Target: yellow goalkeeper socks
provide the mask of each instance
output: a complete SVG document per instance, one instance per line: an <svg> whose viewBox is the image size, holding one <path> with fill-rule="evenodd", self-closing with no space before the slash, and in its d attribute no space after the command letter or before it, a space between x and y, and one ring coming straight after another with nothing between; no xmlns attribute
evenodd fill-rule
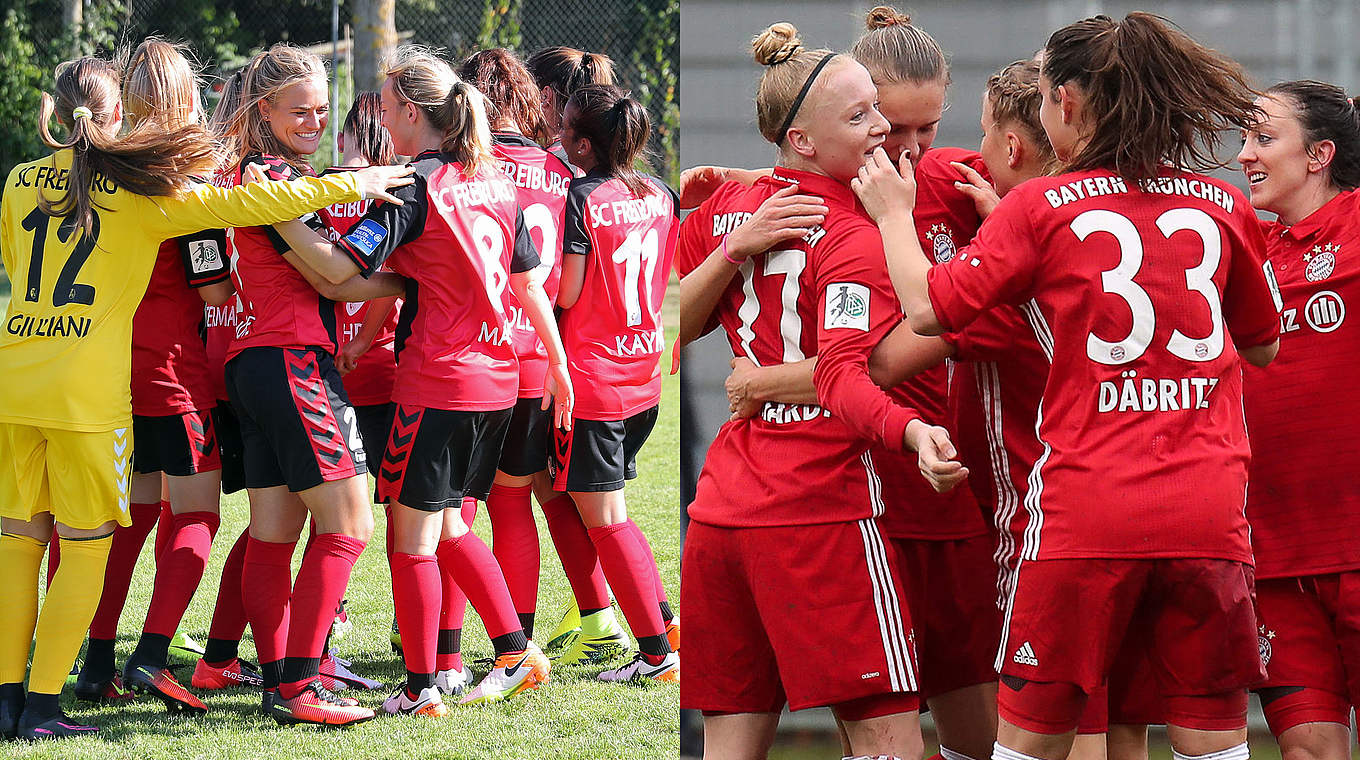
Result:
<svg viewBox="0 0 1360 760"><path fill-rule="evenodd" d="M38 587L38 573L46 544L31 537L0 533L0 601L0 610L6 610L0 618L0 684L19 683L23 682L37 617Z"/></svg>
<svg viewBox="0 0 1360 760"><path fill-rule="evenodd" d="M29 682L29 691L47 694L60 693L99 603L112 539L111 535L93 539L60 539L61 562L45 599L37 625L35 645Z"/></svg>

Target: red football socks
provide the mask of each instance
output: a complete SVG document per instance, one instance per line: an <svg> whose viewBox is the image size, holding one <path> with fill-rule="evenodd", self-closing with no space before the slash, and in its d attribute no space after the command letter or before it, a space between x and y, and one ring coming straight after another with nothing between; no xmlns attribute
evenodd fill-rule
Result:
<svg viewBox="0 0 1360 760"><path fill-rule="evenodd" d="M516 487L493 485L487 503L487 511L491 520L493 553L502 570L517 613L531 615L535 612L540 569L540 554L537 528L533 517L531 500L532 486Z"/></svg>
<svg viewBox="0 0 1360 760"><path fill-rule="evenodd" d="M442 541L438 545L438 560L442 571L452 577L482 618L488 636L492 638L522 630L500 568L490 550L480 538L470 531L461 537Z"/></svg>
<svg viewBox="0 0 1360 760"><path fill-rule="evenodd" d="M118 621L126 601L135 565L147 537L155 525L161 512L161 504L157 503L134 503L129 506L133 524L126 528L119 526L114 532L104 577L104 586L95 615L90 626L90 637L100 639L116 639Z"/></svg>
<svg viewBox="0 0 1360 760"><path fill-rule="evenodd" d="M654 563L649 563L649 555L630 520L622 523L588 529L588 533L596 548L610 585L614 591L620 606L636 638L664 635L665 630L655 592L655 585L651 574L656 572Z"/></svg>
<svg viewBox="0 0 1360 760"><path fill-rule="evenodd" d="M156 534L154 542L154 557L158 564L169 543L173 529L173 522L174 516L169 501L162 501L158 504L160 508L159 516L156 526Z"/></svg>
<svg viewBox="0 0 1360 760"><path fill-rule="evenodd" d="M275 543L249 537L244 560L242 576L242 588L251 592L242 594L243 605L250 624L261 665L280 661L284 656L289 635L291 584L291 560L296 542Z"/></svg>
<svg viewBox="0 0 1360 760"><path fill-rule="evenodd" d="M402 638L403 656L408 672L422 674L433 673L436 669L436 644L441 604L441 582L438 561L435 555L417 555L395 552L391 556L391 571L396 615Z"/></svg>
<svg viewBox="0 0 1360 760"><path fill-rule="evenodd" d="M561 494L542 505L550 534L579 608L583 610L602 609L610 606L609 592L594 544L581 519L574 501L567 494Z"/></svg>
<svg viewBox="0 0 1360 760"><path fill-rule="evenodd" d="M202 578L220 519L216 513L204 511L172 515L167 543L158 557L152 597L143 631L172 638Z"/></svg>
<svg viewBox="0 0 1360 760"><path fill-rule="evenodd" d="M652 572L652 579L658 603L665 606L669 602L659 574L659 569L649 542L634 521L630 519L625 522L634 534L638 542L645 551L648 565Z"/></svg>
<svg viewBox="0 0 1360 760"><path fill-rule="evenodd" d="M237 656L237 646L245 631L247 620L242 597L242 576L249 537L247 528L237 539L225 559L205 650L205 660L212 664L224 663Z"/></svg>

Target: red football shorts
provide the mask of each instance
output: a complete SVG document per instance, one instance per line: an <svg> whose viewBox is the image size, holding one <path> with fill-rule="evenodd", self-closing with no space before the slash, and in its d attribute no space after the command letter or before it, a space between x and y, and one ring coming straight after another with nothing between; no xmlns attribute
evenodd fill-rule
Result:
<svg viewBox="0 0 1360 760"><path fill-rule="evenodd" d="M1041 733L1060 733L1077 727L1085 696L1045 703L1032 697L1061 684L1090 695L1105 681L1125 644L1146 649L1157 689L1166 703L1165 720L1191 728L1229 730L1245 719L1245 689L1265 677L1256 648L1256 622L1252 600L1252 571L1248 566L1224 559L1066 559L1027 561L1020 565L1016 590L1006 610L1006 624L998 657L1003 683L998 699L1001 717L1014 724ZM1011 689L1006 683L1025 685Z"/></svg>
<svg viewBox="0 0 1360 760"><path fill-rule="evenodd" d="M1360 572L1353 571L1305 577L1261 580L1257 585L1258 635L1259 651L1267 672L1267 681L1257 688L1270 729L1277 736L1287 729L1309 722L1330 722L1348 724L1351 706L1360 698Z"/></svg>
<svg viewBox="0 0 1360 760"><path fill-rule="evenodd" d="M722 528L691 521L686 538L682 566L682 607L686 616L686 679L682 682L681 703L684 708L723 713L778 712L786 701L791 710L836 704L874 695L917 692L917 671L909 617L894 561L873 520L850 523L758 528Z"/></svg>
<svg viewBox="0 0 1360 760"><path fill-rule="evenodd" d="M908 607L913 613L917 652L921 663L921 695L924 699L973 685L995 682L997 678L994 662L1000 631L1001 619L996 604L995 562L992 557L995 541L989 534L972 538L953 540L889 539L899 555L907 594Z"/></svg>

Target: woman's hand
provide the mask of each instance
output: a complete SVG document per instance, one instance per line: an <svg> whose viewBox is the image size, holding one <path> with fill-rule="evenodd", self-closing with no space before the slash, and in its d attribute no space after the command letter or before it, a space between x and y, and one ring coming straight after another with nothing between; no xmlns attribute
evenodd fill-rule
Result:
<svg viewBox="0 0 1360 760"><path fill-rule="evenodd" d="M370 166L354 172L362 197L366 199L381 200L401 206L403 201L386 191L399 187L410 185L414 183L413 173L415 169L409 165L400 165L396 166Z"/></svg>
<svg viewBox="0 0 1360 760"><path fill-rule="evenodd" d="M871 218L877 223L881 223L885 217L895 213L909 214L913 211L916 198L916 184L908 153L904 152L900 160L900 168L894 165L881 147L875 150L850 184Z"/></svg>
<svg viewBox="0 0 1360 760"><path fill-rule="evenodd" d="M751 360L745 357L734 357L731 361L732 372L724 382L729 402L730 419L735 420L754 417L763 407L763 402L753 397L749 391L749 383L753 373L759 369Z"/></svg>
<svg viewBox="0 0 1360 760"><path fill-rule="evenodd" d="M960 162L951 162L951 166L959 172L963 179L954 183L954 187L973 201L980 218L985 219L998 204L1000 199L993 186L978 172L972 167Z"/></svg>
<svg viewBox="0 0 1360 760"><path fill-rule="evenodd" d="M550 402L554 407L554 426L568 432L572 430L572 415L574 407L574 392L567 368L565 364L550 364L545 379L545 393L541 409L548 409Z"/></svg>
<svg viewBox="0 0 1360 760"><path fill-rule="evenodd" d="M357 368L360 359L371 346L371 341L364 341L359 336L345 344L335 358L335 364L341 375L345 375Z"/></svg>
<svg viewBox="0 0 1360 760"><path fill-rule="evenodd" d="M828 209L819 197L799 194L797 185L790 185L777 191L764 201L751 216L728 235L725 254L731 259L742 261L751 256L762 253L783 242L799 239L807 235L824 221Z"/></svg>
<svg viewBox="0 0 1360 760"><path fill-rule="evenodd" d="M930 425L919 419L915 419L907 426L904 436L906 446L918 452L918 467L921 473L936 491L942 493L950 490L963 481L968 475L968 469L955 459L957 452L950 440L948 431L942 427Z"/></svg>

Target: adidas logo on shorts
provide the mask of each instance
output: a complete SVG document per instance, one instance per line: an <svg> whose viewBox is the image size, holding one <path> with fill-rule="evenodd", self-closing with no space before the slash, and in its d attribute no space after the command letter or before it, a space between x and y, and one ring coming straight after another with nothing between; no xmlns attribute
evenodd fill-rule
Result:
<svg viewBox="0 0 1360 760"><path fill-rule="evenodd" d="M1030 643L1026 640L1015 653L1013 657L1013 661L1018 664L1033 666L1038 666L1039 663Z"/></svg>

